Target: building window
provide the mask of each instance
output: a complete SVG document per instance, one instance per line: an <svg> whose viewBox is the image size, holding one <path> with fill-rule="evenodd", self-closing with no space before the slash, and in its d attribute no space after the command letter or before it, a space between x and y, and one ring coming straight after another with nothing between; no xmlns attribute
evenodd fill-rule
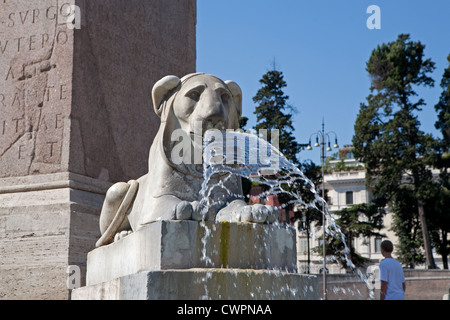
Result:
<svg viewBox="0 0 450 320"><path fill-rule="evenodd" d="M353 191L347 191L346 194L346 204L349 205L353 204Z"/></svg>
<svg viewBox="0 0 450 320"><path fill-rule="evenodd" d="M308 240L305 236L305 238L300 238L299 245L299 253L303 255L307 255L308 251Z"/></svg>
<svg viewBox="0 0 450 320"><path fill-rule="evenodd" d="M374 252L376 253L380 253L381 251L381 246L380 248L382 240L381 238L375 238L375 245Z"/></svg>

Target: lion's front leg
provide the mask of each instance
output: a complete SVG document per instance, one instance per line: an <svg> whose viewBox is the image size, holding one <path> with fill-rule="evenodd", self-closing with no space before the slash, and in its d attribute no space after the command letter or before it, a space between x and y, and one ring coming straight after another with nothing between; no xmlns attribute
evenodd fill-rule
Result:
<svg viewBox="0 0 450 320"><path fill-rule="evenodd" d="M244 200L239 199L233 201L226 206L218 212L216 218L216 222L243 222L266 223L274 223L280 219L280 214L276 207L268 205L256 204L252 205L248 205Z"/></svg>
<svg viewBox="0 0 450 320"><path fill-rule="evenodd" d="M193 208L191 202L182 200L172 195L165 195L153 199L150 203L148 212L152 214L148 214L143 224L150 222L161 220L192 220Z"/></svg>
<svg viewBox="0 0 450 320"><path fill-rule="evenodd" d="M194 220L198 221L205 220L214 220L215 214L217 213L217 209L213 207L209 208L206 208L201 205L199 201L185 201L171 195L165 195L153 199L145 206L143 211L146 213L142 218L140 226L142 226L155 221L166 220Z"/></svg>

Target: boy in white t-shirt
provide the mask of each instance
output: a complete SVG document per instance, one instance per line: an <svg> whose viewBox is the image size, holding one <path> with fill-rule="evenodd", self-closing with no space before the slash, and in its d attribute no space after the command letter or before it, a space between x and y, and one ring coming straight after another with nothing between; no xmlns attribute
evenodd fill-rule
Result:
<svg viewBox="0 0 450 320"><path fill-rule="evenodd" d="M380 270L379 274L381 285L380 300L404 300L406 287L403 269L400 263L392 257L393 245L391 241L386 240L381 243L381 252L385 259L380 263L379 270Z"/></svg>

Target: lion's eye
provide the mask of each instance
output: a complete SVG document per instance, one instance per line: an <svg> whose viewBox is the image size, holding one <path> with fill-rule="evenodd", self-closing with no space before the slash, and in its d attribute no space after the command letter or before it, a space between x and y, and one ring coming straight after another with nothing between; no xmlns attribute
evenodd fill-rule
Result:
<svg viewBox="0 0 450 320"><path fill-rule="evenodd" d="M200 97L200 93L197 91L193 91L189 93L189 97L194 100L197 101L198 101Z"/></svg>
<svg viewBox="0 0 450 320"><path fill-rule="evenodd" d="M221 100L224 101L228 101L230 99L230 95L227 93L223 93L221 96Z"/></svg>

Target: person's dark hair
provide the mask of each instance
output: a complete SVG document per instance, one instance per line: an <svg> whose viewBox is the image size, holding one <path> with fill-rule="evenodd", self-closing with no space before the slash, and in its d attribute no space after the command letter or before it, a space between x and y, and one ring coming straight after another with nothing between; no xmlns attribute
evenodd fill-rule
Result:
<svg viewBox="0 0 450 320"><path fill-rule="evenodd" d="M393 250L393 244L392 242L388 240L383 240L385 241L382 241L381 245L380 245L383 250L387 252L392 252Z"/></svg>

